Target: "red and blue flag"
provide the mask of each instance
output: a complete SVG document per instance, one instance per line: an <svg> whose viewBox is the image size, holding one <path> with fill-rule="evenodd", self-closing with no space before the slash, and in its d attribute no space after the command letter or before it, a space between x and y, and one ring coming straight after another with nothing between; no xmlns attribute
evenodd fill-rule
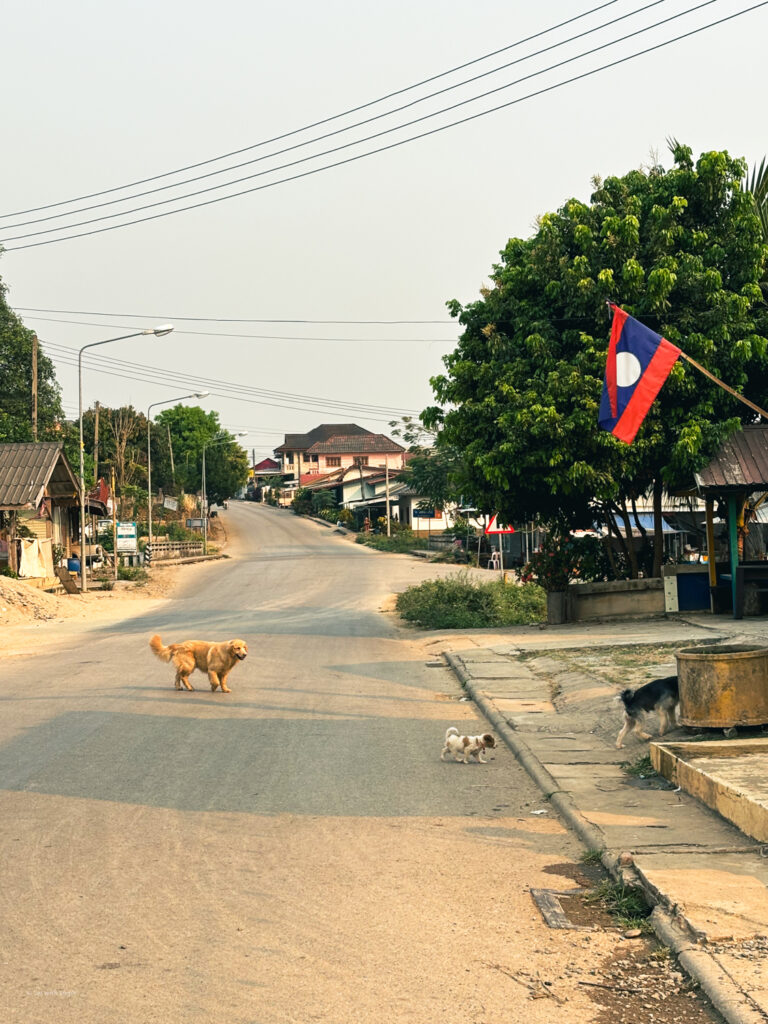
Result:
<svg viewBox="0 0 768 1024"><path fill-rule="evenodd" d="M598 419L599 425L625 443L631 443L672 368L681 354L681 350L613 304L614 315L607 359L604 384Z"/></svg>

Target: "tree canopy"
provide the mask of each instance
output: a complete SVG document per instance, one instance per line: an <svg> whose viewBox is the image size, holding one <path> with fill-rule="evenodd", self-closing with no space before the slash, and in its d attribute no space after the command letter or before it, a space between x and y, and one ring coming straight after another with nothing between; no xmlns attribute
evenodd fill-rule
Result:
<svg viewBox="0 0 768 1024"><path fill-rule="evenodd" d="M705 152L694 165L690 148L672 142L674 164L668 171L657 165L595 181L590 203L569 199L558 211L543 215L532 238L509 240L480 299L465 306L454 300L447 305L465 328L457 348L444 359L446 371L430 381L439 404L421 414L425 425L438 429L438 444L462 455L454 475L457 489L484 511L498 511L507 523L538 519L586 526L595 515L608 519L642 492L686 485L725 435L752 415L748 409L684 362L678 361L633 444L627 446L596 426L611 324L606 301L612 301L683 349L721 379L759 403L768 385L768 353L761 288L768 252L751 195L741 187L746 165L724 152Z"/></svg>
<svg viewBox="0 0 768 1024"><path fill-rule="evenodd" d="M25 327L20 319L8 306L5 296L5 286L0 282L0 442L21 442L33 440L32 413L32 372L34 332ZM55 440L60 438L64 418L61 402L61 394L53 364L39 345L37 370L38 392L37 435L39 440Z"/></svg>

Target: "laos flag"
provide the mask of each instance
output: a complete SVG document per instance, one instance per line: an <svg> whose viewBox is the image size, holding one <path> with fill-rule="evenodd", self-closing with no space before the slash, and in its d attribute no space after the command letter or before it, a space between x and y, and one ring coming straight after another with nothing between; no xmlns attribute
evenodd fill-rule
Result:
<svg viewBox="0 0 768 1024"><path fill-rule="evenodd" d="M613 321L607 359L604 384L598 419L599 425L625 443L633 442L639 428L680 354L681 350L630 316L623 310L613 304Z"/></svg>

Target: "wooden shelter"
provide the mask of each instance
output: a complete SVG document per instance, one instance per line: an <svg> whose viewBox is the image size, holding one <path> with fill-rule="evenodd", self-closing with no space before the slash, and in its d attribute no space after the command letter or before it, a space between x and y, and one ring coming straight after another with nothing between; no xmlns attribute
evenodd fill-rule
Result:
<svg viewBox="0 0 768 1024"><path fill-rule="evenodd" d="M32 578L45 578L53 575L52 549L54 545L60 547L64 557L71 553L73 530L78 506L78 483L58 442L0 443L0 564L7 564L13 571Z"/></svg>
<svg viewBox="0 0 768 1024"><path fill-rule="evenodd" d="M746 425L730 436L721 446L711 461L696 476L696 483L700 494L705 500L710 591L716 611L715 599L718 588L725 584L730 586L734 619L743 617L746 588L768 593L768 562L764 559L744 559L745 538L749 532L750 496L768 493L768 424ZM729 571L721 572L716 562L713 524L715 500L722 502L727 507L727 529L729 552L729 563L723 567Z"/></svg>

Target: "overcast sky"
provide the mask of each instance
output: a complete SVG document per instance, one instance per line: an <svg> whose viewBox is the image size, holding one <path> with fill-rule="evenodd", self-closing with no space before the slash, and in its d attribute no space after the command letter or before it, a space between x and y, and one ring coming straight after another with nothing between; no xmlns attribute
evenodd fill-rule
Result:
<svg viewBox="0 0 768 1024"><path fill-rule="evenodd" d="M654 150L668 166L667 137L674 136L700 151L724 148L754 164L768 151L763 114L763 67L768 5L651 53L422 139L282 184L271 183L367 152L517 99L753 6L754 1L615 0L585 18L415 89L403 90L600 6L602 0L551 0L543 5L517 0L414 0L265 3L242 0L129 0L124 4L47 2L3 5L3 155L1 171L0 236L6 247L0 270L10 301L56 361L67 414L77 416L76 350L86 344L172 320L177 332L164 339L133 338L96 349L84 375L84 403L148 405L204 388L213 394L198 404L217 410L226 428L249 431L243 443L259 457L269 454L285 433L309 430L320 422L354 422L388 433L388 420L431 403L429 381L458 337L444 302L475 300L508 237L531 235L536 217L573 196L588 199L592 175L621 174L648 161ZM265 185L249 194L110 231L28 248L19 247L118 224ZM608 43L606 48L404 129L404 124ZM258 147L186 172L66 205L52 205L162 175L248 147ZM278 142L256 146L395 92L398 96ZM647 6L647 10L528 60L522 57ZM443 94L340 134L342 129L445 88ZM621 43L618 37L695 7L695 11ZM296 164L297 160L396 127L396 131ZM131 200L129 196L205 174L205 179ZM30 234L116 213L121 216L46 234ZM180 196L248 176L240 183L185 199ZM514 61L513 65L462 87L463 80ZM390 321L398 324L318 323L318 321ZM175 201L130 214L125 211L169 199ZM14 225L67 213L65 218Z"/></svg>

